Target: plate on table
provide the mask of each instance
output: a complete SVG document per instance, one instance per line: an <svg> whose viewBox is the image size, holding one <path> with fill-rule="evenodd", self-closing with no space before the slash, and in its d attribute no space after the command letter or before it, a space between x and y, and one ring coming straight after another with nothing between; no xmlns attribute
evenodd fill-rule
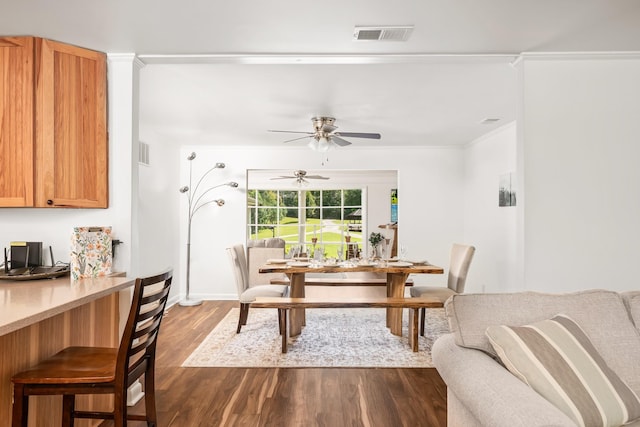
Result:
<svg viewBox="0 0 640 427"><path fill-rule="evenodd" d="M360 262L356 265L359 267L372 267L377 266L377 263L375 262Z"/></svg>
<svg viewBox="0 0 640 427"><path fill-rule="evenodd" d="M336 262L325 262L321 264L323 265L321 266L326 267L330 267L328 268L335 267L341 267L339 266L341 265Z"/></svg>
<svg viewBox="0 0 640 427"><path fill-rule="evenodd" d="M390 262L386 265L389 267L410 267L414 265L410 262L405 262L399 261L397 262Z"/></svg>
<svg viewBox="0 0 640 427"><path fill-rule="evenodd" d="M339 267L348 268L353 268L357 266L356 264L348 261L344 261L339 263L338 264Z"/></svg>
<svg viewBox="0 0 640 427"><path fill-rule="evenodd" d="M267 262L267 264L285 264L291 260L285 259L268 259Z"/></svg>
<svg viewBox="0 0 640 427"><path fill-rule="evenodd" d="M426 260L412 260L408 262L410 262L414 265L419 265L417 266L424 265L428 265L428 261Z"/></svg>
<svg viewBox="0 0 640 427"><path fill-rule="evenodd" d="M310 264L310 262L294 261L292 262L288 262L287 265L291 267L308 267Z"/></svg>

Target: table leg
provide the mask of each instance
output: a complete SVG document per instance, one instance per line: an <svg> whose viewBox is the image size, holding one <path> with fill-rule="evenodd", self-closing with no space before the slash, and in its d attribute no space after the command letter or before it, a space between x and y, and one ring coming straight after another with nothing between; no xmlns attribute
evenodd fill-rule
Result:
<svg viewBox="0 0 640 427"><path fill-rule="evenodd" d="M287 273L290 280L290 298L305 298L305 273ZM305 309L296 308L294 309L290 309L289 318L289 332L290 336L296 336L301 333L302 327L305 323Z"/></svg>
<svg viewBox="0 0 640 427"><path fill-rule="evenodd" d="M287 320L288 316L287 316L289 309L279 309L280 313L280 324L282 339L282 350L281 348L282 353L287 353L288 328L287 324Z"/></svg>
<svg viewBox="0 0 640 427"><path fill-rule="evenodd" d="M406 279L408 278L409 273L387 273L387 296L394 298L404 298L404 292ZM387 325L390 329L391 333L398 336L402 336L402 328L403 308L387 308Z"/></svg>
<svg viewBox="0 0 640 427"><path fill-rule="evenodd" d="M419 310L421 309L415 308L411 308L409 311L409 341L412 348L413 352L419 351L418 332L418 328Z"/></svg>

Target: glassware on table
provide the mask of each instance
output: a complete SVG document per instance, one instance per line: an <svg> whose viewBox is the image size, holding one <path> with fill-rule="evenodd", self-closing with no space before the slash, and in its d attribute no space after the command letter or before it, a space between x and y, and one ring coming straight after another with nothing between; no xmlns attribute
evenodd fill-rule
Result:
<svg viewBox="0 0 640 427"><path fill-rule="evenodd" d="M357 243L347 243L346 246L346 252L345 259L347 260L355 258L358 258L358 248Z"/></svg>
<svg viewBox="0 0 640 427"><path fill-rule="evenodd" d="M289 258L294 259L298 257L299 257L301 249L299 245L292 245L290 249L289 256L290 254Z"/></svg>
<svg viewBox="0 0 640 427"><path fill-rule="evenodd" d="M406 245L400 245L400 260L405 261L407 260L407 249Z"/></svg>
<svg viewBox="0 0 640 427"><path fill-rule="evenodd" d="M387 256L388 246L386 242L385 243L384 245L381 245L381 257L379 265L382 266L386 266L387 262Z"/></svg>
<svg viewBox="0 0 640 427"><path fill-rule="evenodd" d="M322 245L318 245L320 246L314 246L314 252L313 256L314 260L319 261L323 261L324 257L324 249Z"/></svg>

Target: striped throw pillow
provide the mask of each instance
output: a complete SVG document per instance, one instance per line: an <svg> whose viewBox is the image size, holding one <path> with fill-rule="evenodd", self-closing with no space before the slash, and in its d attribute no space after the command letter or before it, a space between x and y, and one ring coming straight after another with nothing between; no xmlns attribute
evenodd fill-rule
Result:
<svg viewBox="0 0 640 427"><path fill-rule="evenodd" d="M619 426L640 417L640 401L636 395L606 363L599 354L583 330L570 317L558 315L551 319L520 327L494 326L487 328L486 335L505 366L515 375L556 406L580 426Z"/></svg>

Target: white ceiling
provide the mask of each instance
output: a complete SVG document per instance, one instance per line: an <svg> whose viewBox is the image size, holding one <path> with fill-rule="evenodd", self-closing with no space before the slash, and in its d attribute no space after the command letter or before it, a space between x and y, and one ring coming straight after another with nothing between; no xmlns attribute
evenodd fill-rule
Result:
<svg viewBox="0 0 640 427"><path fill-rule="evenodd" d="M380 132L382 140L350 139L356 145L462 145L515 118L517 94L517 70L510 65L523 52L561 52L640 51L640 0L482 0L423 0L391 2L387 0L326 1L322 3L296 0L260 1L239 1L192 0L187 3L163 0L111 0L97 3L84 0L23 0L3 3L0 21L3 35L36 35L112 53L136 52L147 65L141 72L141 134L165 142L190 144L279 145L290 135L267 133L267 129L310 131L312 115L334 115L339 130L347 132ZM355 26L414 25L414 29L408 42L356 42L351 38ZM479 124L484 118L500 118L494 126Z"/></svg>

